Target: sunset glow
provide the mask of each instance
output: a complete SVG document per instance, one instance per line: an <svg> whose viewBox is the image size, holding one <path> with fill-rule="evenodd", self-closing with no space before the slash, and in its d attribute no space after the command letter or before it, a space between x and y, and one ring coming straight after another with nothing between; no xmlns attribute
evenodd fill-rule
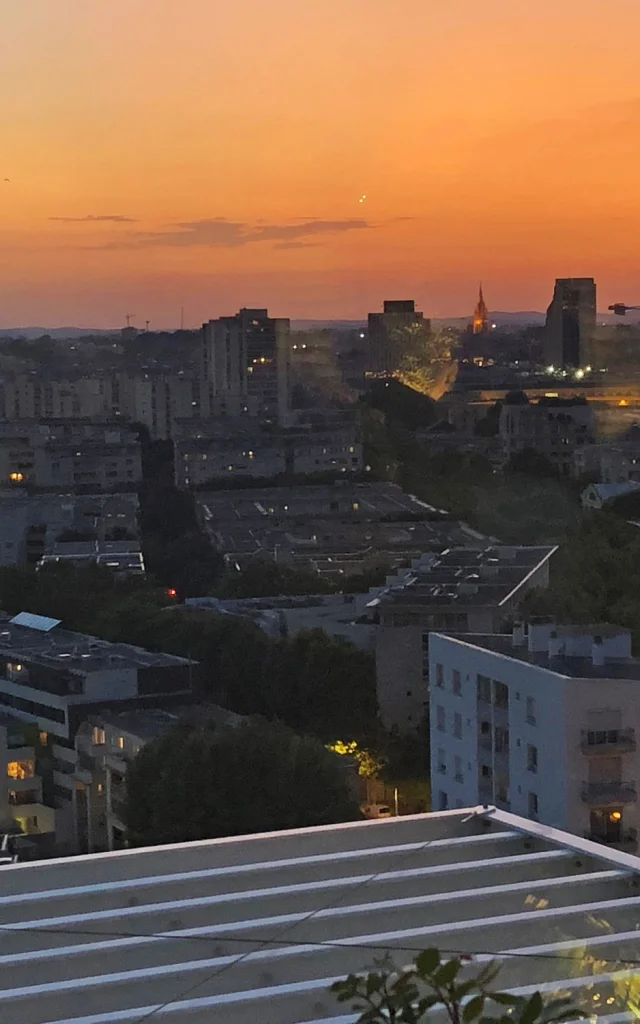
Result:
<svg viewBox="0 0 640 1024"><path fill-rule="evenodd" d="M2 162L0 166L0 327L27 323L119 326L127 309L159 326L176 326L183 306L190 327L244 305L267 306L275 316L356 318L380 307L383 298L410 297L432 317L471 314L481 278L489 309L542 309L549 302L555 276L595 276L599 286L599 308L629 295L640 302L640 74L637 54L640 12L638 0L448 0L237 0L229 5L216 0L27 0L4 5L0 65Z"/></svg>

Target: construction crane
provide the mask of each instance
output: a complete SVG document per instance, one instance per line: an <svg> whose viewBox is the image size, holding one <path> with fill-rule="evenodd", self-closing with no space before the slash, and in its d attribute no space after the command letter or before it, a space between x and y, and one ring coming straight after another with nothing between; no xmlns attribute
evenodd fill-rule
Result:
<svg viewBox="0 0 640 1024"><path fill-rule="evenodd" d="M609 306L608 309L618 316L625 316L628 311L640 310L640 305L629 306L623 303L616 303Z"/></svg>
<svg viewBox="0 0 640 1024"><path fill-rule="evenodd" d="M135 318L136 314L134 313L126 313L125 316L126 324L127 328L129 328L131 319Z"/></svg>

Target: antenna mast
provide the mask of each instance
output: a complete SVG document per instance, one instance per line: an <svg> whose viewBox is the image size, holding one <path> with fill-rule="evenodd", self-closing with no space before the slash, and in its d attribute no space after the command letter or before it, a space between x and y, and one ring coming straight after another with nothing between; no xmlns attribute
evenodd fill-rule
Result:
<svg viewBox="0 0 640 1024"><path fill-rule="evenodd" d="M126 324L127 328L129 328L131 319L135 318L136 314L134 313L126 313L125 316Z"/></svg>

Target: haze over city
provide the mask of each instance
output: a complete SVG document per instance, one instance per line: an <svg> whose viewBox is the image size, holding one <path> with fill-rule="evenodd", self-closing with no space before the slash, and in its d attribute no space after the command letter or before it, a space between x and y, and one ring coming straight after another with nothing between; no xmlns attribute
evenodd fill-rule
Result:
<svg viewBox="0 0 640 1024"><path fill-rule="evenodd" d="M510 0L461 0L448 4L425 4L423 0L354 0L301 4L286 0L241 0L230 6L199 0L113 0L109 5L35 0L3 11L2 95L1 253L0 326L22 324L115 326L129 309L159 326L177 326L184 305L190 326L248 304L267 307L276 316L361 318L388 296L413 296L431 317L470 315L480 278L493 309L545 309L556 276L593 276L598 280L600 309L633 293L640 220L640 98L635 41L640 33L640 8L635 0L559 0L553 5Z"/></svg>

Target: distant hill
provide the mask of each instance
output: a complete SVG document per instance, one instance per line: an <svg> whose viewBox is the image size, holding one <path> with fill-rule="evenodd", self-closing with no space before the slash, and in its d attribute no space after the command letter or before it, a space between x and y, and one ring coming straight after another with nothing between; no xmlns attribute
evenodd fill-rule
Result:
<svg viewBox="0 0 640 1024"><path fill-rule="evenodd" d="M32 340L47 335L55 339L72 339L90 335L101 335L105 336L119 334L121 330L117 329L110 330L91 328L65 327L54 328L40 327L15 327L11 328L0 329L0 338L21 338Z"/></svg>

